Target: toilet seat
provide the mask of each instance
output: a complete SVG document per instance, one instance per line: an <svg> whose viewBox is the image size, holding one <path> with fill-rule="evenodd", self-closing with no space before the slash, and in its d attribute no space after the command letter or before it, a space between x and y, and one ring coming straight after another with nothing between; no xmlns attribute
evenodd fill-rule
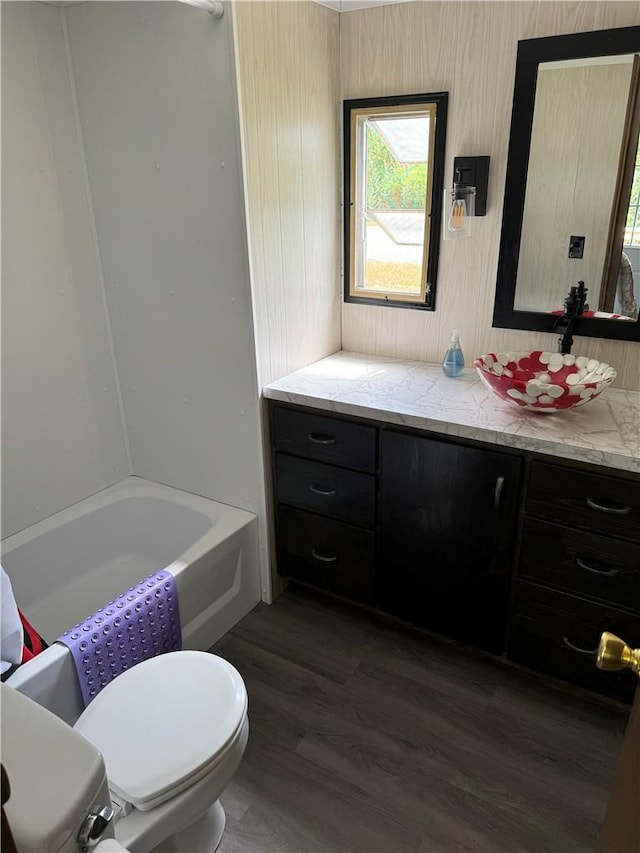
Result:
<svg viewBox="0 0 640 853"><path fill-rule="evenodd" d="M219 657L205 652L183 651L164 654L138 664L111 682L82 713L74 728L103 753L110 786L116 796L142 811L150 810L185 790L211 772L221 763L241 733L247 717L247 694L242 678L231 664Z"/></svg>

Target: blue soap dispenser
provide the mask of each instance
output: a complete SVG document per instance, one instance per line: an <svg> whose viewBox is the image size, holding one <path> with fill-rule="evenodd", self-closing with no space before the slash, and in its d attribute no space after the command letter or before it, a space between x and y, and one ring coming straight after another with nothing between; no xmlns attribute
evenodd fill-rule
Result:
<svg viewBox="0 0 640 853"><path fill-rule="evenodd" d="M464 360L464 356L460 346L459 334L459 330L453 329L450 345L444 356L442 363L442 369L445 374L450 377L455 377L459 376L463 373L465 364Z"/></svg>

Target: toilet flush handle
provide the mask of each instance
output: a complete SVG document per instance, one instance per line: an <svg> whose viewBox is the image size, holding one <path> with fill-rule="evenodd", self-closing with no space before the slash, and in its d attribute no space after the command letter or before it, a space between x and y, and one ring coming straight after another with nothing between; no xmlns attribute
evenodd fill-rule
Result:
<svg viewBox="0 0 640 853"><path fill-rule="evenodd" d="M109 806L98 807L96 812L90 812L86 817L79 831L77 840L81 853L86 853L87 850L97 844L105 830L113 818L115 813L113 808Z"/></svg>

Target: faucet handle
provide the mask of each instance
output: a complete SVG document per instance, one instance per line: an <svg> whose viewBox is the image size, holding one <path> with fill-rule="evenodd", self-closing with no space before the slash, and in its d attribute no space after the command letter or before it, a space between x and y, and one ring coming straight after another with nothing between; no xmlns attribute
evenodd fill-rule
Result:
<svg viewBox="0 0 640 853"><path fill-rule="evenodd" d="M588 290L585 286L585 281L578 281L576 292L576 297L578 301L578 309L576 313L579 315L582 314L585 309L588 309L588 306L585 301L587 296Z"/></svg>

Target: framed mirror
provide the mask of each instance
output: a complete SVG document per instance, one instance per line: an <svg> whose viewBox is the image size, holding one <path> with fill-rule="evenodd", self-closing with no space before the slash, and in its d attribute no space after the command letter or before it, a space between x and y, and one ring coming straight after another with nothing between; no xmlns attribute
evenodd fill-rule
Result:
<svg viewBox="0 0 640 853"><path fill-rule="evenodd" d="M519 41L518 48L493 325L497 327L553 332L571 287L583 280L588 290L588 310L575 322L574 335L640 341L640 158L638 142L640 130L640 26Z"/></svg>

